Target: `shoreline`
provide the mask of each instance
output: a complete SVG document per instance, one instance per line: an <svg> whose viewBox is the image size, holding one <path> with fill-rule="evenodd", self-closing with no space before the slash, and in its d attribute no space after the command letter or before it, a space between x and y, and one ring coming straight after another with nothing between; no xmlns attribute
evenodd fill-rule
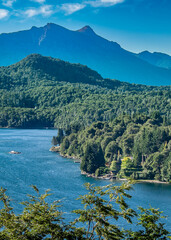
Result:
<svg viewBox="0 0 171 240"><path fill-rule="evenodd" d="M83 175L87 175L85 176L94 178L98 179L107 180L114 180L123 181L127 181L130 179L122 178L118 178L115 176L111 174L108 174L101 176L96 177L94 173L92 174L87 173L83 171L81 171L82 176ZM135 181L137 183L148 183L161 184L165 184L169 185L170 184L171 186L171 183L167 182L160 181L156 180L146 180L140 179L138 180L132 180Z"/></svg>
<svg viewBox="0 0 171 240"><path fill-rule="evenodd" d="M93 172L92 174L82 171L81 170L81 175L85 175L85 176L97 179L106 180L121 180L117 178L115 178L117 177L111 174L107 174L102 176L95 176L95 175ZM126 179L121 179L124 180L128 180Z"/></svg>
<svg viewBox="0 0 171 240"><path fill-rule="evenodd" d="M25 130L31 130L38 129L47 130L45 129L49 130L47 129L52 130L57 130L57 128L53 127L40 127L30 128L26 128L22 127L24 128L20 127L16 128L17 127L1 127L0 125L0 129L12 129Z"/></svg>
<svg viewBox="0 0 171 240"><path fill-rule="evenodd" d="M126 181L130 179L122 178L118 178L115 176L111 174L107 174L102 176L95 176L95 173L93 173L91 174L84 171L80 170L81 171L81 175L82 175L93 178L97 179L106 180L111 180ZM78 160L81 164L81 159L75 156L64 155L60 153L60 148L58 145L57 147L53 146L54 147L51 147L49 151L58 153L60 156L65 158L75 160L75 163L78 163ZM137 182L135 183L147 183L162 184L166 184L171 185L171 183L169 182L165 182L157 180L141 179L137 179L139 180L133 180Z"/></svg>
<svg viewBox="0 0 171 240"><path fill-rule="evenodd" d="M165 182L157 180L146 180L140 179L135 181L137 181L137 183L153 183L157 184L155 183L160 184L168 184L169 185L170 184L171 186L171 183L169 182Z"/></svg>

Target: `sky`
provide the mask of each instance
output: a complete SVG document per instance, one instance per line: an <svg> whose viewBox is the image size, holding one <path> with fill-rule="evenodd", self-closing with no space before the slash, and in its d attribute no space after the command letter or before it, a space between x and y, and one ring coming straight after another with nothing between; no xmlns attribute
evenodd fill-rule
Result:
<svg viewBox="0 0 171 240"><path fill-rule="evenodd" d="M72 30L76 30L88 24L98 35L104 36L103 37L118 43L124 48L133 52L140 52L146 50L153 52L156 51L166 53L171 55L171 0L0 0L0 33L5 33L28 29L34 26L43 26L50 22L58 24Z"/></svg>

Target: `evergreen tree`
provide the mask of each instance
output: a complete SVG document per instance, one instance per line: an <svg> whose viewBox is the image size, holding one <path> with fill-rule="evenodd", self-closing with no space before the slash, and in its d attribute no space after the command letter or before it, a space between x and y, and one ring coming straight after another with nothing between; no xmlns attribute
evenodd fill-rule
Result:
<svg viewBox="0 0 171 240"><path fill-rule="evenodd" d="M57 137L53 136L52 140L51 144L52 142L52 145L56 146L58 144Z"/></svg>
<svg viewBox="0 0 171 240"><path fill-rule="evenodd" d="M86 171L88 173L95 173L95 172L97 168L105 166L105 161L103 153L101 148L100 143L96 143L92 141L89 141L85 147L84 154L81 163L81 170Z"/></svg>

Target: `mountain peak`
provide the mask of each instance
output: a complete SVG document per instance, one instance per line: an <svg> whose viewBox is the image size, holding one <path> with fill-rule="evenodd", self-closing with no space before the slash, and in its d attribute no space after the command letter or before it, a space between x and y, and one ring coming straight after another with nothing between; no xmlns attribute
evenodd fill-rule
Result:
<svg viewBox="0 0 171 240"><path fill-rule="evenodd" d="M141 55L142 53L145 54L152 54L147 50L140 52Z"/></svg>
<svg viewBox="0 0 171 240"><path fill-rule="evenodd" d="M44 27L44 29L56 29L54 30L59 29L65 29L65 28L57 24L53 23L47 23Z"/></svg>
<svg viewBox="0 0 171 240"><path fill-rule="evenodd" d="M87 35L96 35L96 34L92 28L89 26L87 25L82 28L76 31L82 33L83 33Z"/></svg>
<svg viewBox="0 0 171 240"><path fill-rule="evenodd" d="M32 26L31 29L32 30L37 30L38 28L36 26Z"/></svg>
<svg viewBox="0 0 171 240"><path fill-rule="evenodd" d="M53 23L47 23L47 25L45 26L50 27L54 27L59 26L57 24Z"/></svg>

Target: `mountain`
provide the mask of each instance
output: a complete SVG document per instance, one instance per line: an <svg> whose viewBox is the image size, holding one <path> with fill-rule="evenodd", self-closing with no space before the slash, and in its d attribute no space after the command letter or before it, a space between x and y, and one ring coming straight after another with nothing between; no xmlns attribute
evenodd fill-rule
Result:
<svg viewBox="0 0 171 240"><path fill-rule="evenodd" d="M109 41L99 36L88 26L86 26L77 31L72 31L58 25L50 23L41 28L33 27L29 30L22 31L13 33L3 34L0 35L0 66L6 66L15 63L30 54L35 53L62 59L74 63L81 63L99 72L103 77L107 78L118 79L126 82L150 85L170 85L171 74L171 70L155 66L143 60L136 55L123 49L120 45L115 42Z"/></svg>
<svg viewBox="0 0 171 240"><path fill-rule="evenodd" d="M103 87L104 88L113 89L121 87L125 89L129 88L130 89L134 90L137 86L125 82L121 82L117 80L103 79L102 76L95 71L91 69L84 65L78 64L74 64L64 61L50 57L45 57L39 54L32 54L17 63L10 66L4 67L0 67L0 89L4 89L9 90L18 86L23 87L29 87L37 85L37 86L46 85L46 86L51 85L55 85L59 83L73 83L86 84ZM143 88L145 87L140 85L139 88Z"/></svg>
<svg viewBox="0 0 171 240"><path fill-rule="evenodd" d="M65 128L72 123L80 123L84 125L88 125L95 121L108 121L123 114L134 116L140 113L144 113L149 115L157 110L165 117L165 120L170 119L170 100L171 86L160 87L132 84L125 82L121 82L117 80L103 79L96 71L92 70L86 66L79 64L74 64L50 57L45 57L39 54L32 54L15 64L5 67L0 67L0 127L30 128L37 127L51 127L55 126Z"/></svg>
<svg viewBox="0 0 171 240"><path fill-rule="evenodd" d="M0 85L1 89L9 89L13 88L17 86L30 86L35 84L40 85L44 83L47 85L49 84L49 81L56 83L58 82L85 83L97 85L103 82L103 78L96 72L92 70L85 66L78 64L71 64L67 62L49 57L44 57L38 54L32 54L15 64L7 67L0 67Z"/></svg>
<svg viewBox="0 0 171 240"><path fill-rule="evenodd" d="M168 55L163 53L157 52L152 53L148 51L144 51L136 55L139 57L139 58L149 63L158 67L166 68L167 69L171 69L171 56Z"/></svg>

